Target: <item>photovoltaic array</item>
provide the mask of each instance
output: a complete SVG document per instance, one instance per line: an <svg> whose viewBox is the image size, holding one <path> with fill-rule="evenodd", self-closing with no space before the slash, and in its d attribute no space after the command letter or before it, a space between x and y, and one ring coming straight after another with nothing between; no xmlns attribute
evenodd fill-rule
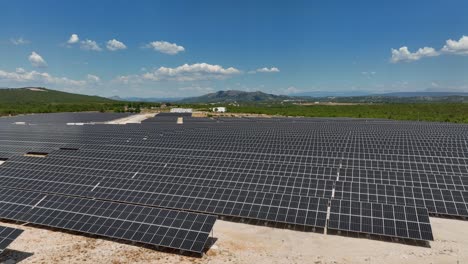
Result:
<svg viewBox="0 0 468 264"><path fill-rule="evenodd" d="M0 217L14 220L200 253L205 245L216 217L257 221L303 229L327 229L425 241L433 240L428 214L462 218L468 215L468 166L467 148L468 126L455 124L354 119L271 118L197 118L184 114L161 114L140 124L67 126L61 123L39 122L35 125L14 125L5 118L0 123L0 159L5 161L0 167L0 188L4 189L0 202L4 211ZM184 124L176 124L178 116L183 116ZM128 215L131 219L118 217Z"/></svg>
<svg viewBox="0 0 468 264"><path fill-rule="evenodd" d="M4 250L24 231L19 229L1 226L0 227L0 253L4 251Z"/></svg>

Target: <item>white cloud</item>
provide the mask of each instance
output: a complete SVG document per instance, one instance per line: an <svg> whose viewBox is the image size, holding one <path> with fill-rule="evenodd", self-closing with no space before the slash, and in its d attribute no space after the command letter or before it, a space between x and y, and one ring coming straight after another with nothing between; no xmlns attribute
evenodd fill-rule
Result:
<svg viewBox="0 0 468 264"><path fill-rule="evenodd" d="M260 68L256 70L256 72L267 73L276 73L281 71L276 67L273 67L269 68L265 67L264 68Z"/></svg>
<svg viewBox="0 0 468 264"><path fill-rule="evenodd" d="M127 48L125 44L115 39L113 39L108 41L106 46L108 50L114 51L126 49Z"/></svg>
<svg viewBox="0 0 468 264"><path fill-rule="evenodd" d="M297 88L293 86L289 86L291 87L288 87L279 93L282 94L293 94L297 93L302 92L302 90Z"/></svg>
<svg viewBox="0 0 468 264"><path fill-rule="evenodd" d="M186 51L184 50L186 49L182 46L180 46L175 43L171 43L164 41L153 41L155 42L151 42L144 47L151 48L152 48L155 50L165 54L174 55L180 52Z"/></svg>
<svg viewBox="0 0 468 264"><path fill-rule="evenodd" d="M100 77L99 77L95 75L89 74L87 76L87 80L90 82L97 83L101 81Z"/></svg>
<svg viewBox="0 0 468 264"><path fill-rule="evenodd" d="M468 55L468 36L462 36L458 41L450 39L446 41L446 43L442 49L441 51L443 52L455 54Z"/></svg>
<svg viewBox="0 0 468 264"><path fill-rule="evenodd" d="M137 75L130 75L124 76L126 75L120 75L122 76L118 76L112 81L124 84L128 84L132 81L133 77L137 77Z"/></svg>
<svg viewBox="0 0 468 264"><path fill-rule="evenodd" d="M69 44L74 44L79 42L79 38L77 34L72 34L67 42Z"/></svg>
<svg viewBox="0 0 468 264"><path fill-rule="evenodd" d="M27 40L22 38L23 37L21 37L16 39L12 38L11 37L10 42L14 45L18 46L21 45L25 45L30 43L31 42Z"/></svg>
<svg viewBox="0 0 468 264"><path fill-rule="evenodd" d="M238 69L232 67L224 68L219 65L213 65L205 63L196 63L191 65L187 64L174 68L161 67L154 71L143 74L144 79L160 81L158 80L190 81L205 80L216 79L224 79L228 78L233 75L240 73Z"/></svg>
<svg viewBox="0 0 468 264"><path fill-rule="evenodd" d="M409 51L408 47L404 46L398 49L399 50L393 49L391 51L392 53L391 62L396 63L402 61L415 61L425 57L431 57L438 56L441 54L434 49L434 48L430 47L426 47L418 49L416 52L412 53Z"/></svg>
<svg viewBox="0 0 468 264"><path fill-rule="evenodd" d="M46 72L30 71L31 72L26 71L22 68L18 68L13 72L9 72L0 70L0 82L3 83L9 83L7 84L17 83L33 85L44 84L48 85L52 84L53 85L68 86L79 87L86 86L88 82L85 80L76 80L70 79L66 77L57 77L53 76Z"/></svg>
<svg viewBox="0 0 468 264"><path fill-rule="evenodd" d="M87 39L83 41L81 41L81 49L86 50L97 51L101 51L102 49L96 42L92 40Z"/></svg>
<svg viewBox="0 0 468 264"><path fill-rule="evenodd" d="M28 58L32 66L37 67L47 67L47 64L45 60L37 53L33 51L29 57L30 58Z"/></svg>
<svg viewBox="0 0 468 264"><path fill-rule="evenodd" d="M249 74L262 73L276 73L281 71L276 67L267 68L269 67L262 67L264 68L260 68L255 70L248 71Z"/></svg>
<svg viewBox="0 0 468 264"><path fill-rule="evenodd" d="M173 68L163 67L138 75L118 76L115 81L128 84L129 83L148 81L176 81L181 82L192 81L215 80L221 80L229 78L237 74L241 73L241 71L233 67L225 68L219 65L213 65L205 63L196 63L190 65L186 64Z"/></svg>
<svg viewBox="0 0 468 264"><path fill-rule="evenodd" d="M447 39L445 44L440 50L436 50L431 47L426 47L418 49L417 51L413 53L409 51L408 47L404 46L398 49L391 49L392 55L390 60L393 64L401 61L405 61L409 62L418 60L425 57L433 57L445 54L464 55L468 55L468 36L463 36L458 40Z"/></svg>

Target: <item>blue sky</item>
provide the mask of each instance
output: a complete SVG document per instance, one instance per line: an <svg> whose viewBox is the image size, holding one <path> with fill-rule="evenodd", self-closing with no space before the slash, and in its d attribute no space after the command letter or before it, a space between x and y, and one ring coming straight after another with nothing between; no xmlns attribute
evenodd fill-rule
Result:
<svg viewBox="0 0 468 264"><path fill-rule="evenodd" d="M213 91L232 89L254 91L258 90L280 94L294 94L308 92L336 92L346 94L375 93L402 91L468 91L468 1L213 1L44 1L1 1L0 6L0 87L42 86L67 91L106 96L179 97L198 95Z"/></svg>

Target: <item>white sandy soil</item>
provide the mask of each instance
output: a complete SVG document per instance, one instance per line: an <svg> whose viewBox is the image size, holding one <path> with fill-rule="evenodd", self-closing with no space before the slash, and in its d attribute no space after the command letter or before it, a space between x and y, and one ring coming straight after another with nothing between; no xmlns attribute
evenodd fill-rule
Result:
<svg viewBox="0 0 468 264"><path fill-rule="evenodd" d="M106 122L106 124L122 124L137 123L141 123L142 121L155 116L157 114L153 113L142 113L140 114L136 114L125 117L118 119Z"/></svg>
<svg viewBox="0 0 468 264"><path fill-rule="evenodd" d="M425 247L365 238L357 238L335 235L328 235L237 223L218 220L214 228L214 236L217 240L213 247L201 258L183 256L170 253L160 252L150 249L107 240L92 238L34 227L24 226L8 223L0 223L2 225L20 228L26 230L0 257L0 262L13 263L18 260L22 263L202 263L253 263L257 264L284 263L408 263L416 264L441 263L468 263L468 221L435 218L431 218L435 241L431 242L429 247Z"/></svg>

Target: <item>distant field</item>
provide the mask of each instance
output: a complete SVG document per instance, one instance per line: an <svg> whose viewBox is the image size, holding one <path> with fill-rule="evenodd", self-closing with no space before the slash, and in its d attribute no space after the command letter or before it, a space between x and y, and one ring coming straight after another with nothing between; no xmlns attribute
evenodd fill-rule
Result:
<svg viewBox="0 0 468 264"><path fill-rule="evenodd" d="M414 120L444 122L468 123L468 104L460 103L419 103L409 104L401 103L399 104L374 104L352 105L280 105L263 105L257 106L253 105L237 106L227 106L229 112L238 113L249 113L288 116L323 117L341 117L364 118L382 118L400 120Z"/></svg>

